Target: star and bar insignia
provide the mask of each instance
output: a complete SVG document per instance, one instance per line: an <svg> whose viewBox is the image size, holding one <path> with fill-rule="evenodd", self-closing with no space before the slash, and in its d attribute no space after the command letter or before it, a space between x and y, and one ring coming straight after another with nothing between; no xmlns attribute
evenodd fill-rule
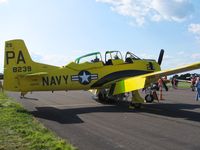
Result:
<svg viewBox="0 0 200 150"><path fill-rule="evenodd" d="M78 82L84 85L86 85L90 83L92 79L93 80L99 79L98 78L98 74L92 74L88 71L82 70L84 71L80 71L78 75L72 75L71 78L72 81L80 81Z"/></svg>

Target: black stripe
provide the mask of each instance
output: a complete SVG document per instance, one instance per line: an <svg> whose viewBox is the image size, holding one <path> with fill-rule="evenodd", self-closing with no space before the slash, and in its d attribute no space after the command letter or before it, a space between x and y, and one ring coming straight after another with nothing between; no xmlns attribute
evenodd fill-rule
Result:
<svg viewBox="0 0 200 150"><path fill-rule="evenodd" d="M116 84L114 84L116 83L112 84L110 89L109 92L109 96L112 95L113 95Z"/></svg>
<svg viewBox="0 0 200 150"><path fill-rule="evenodd" d="M92 88L99 87L100 87L109 82L119 79L128 77L132 77L145 74L147 73L151 73L153 71L139 70L126 70L122 71L114 72L103 77L96 82L91 86Z"/></svg>

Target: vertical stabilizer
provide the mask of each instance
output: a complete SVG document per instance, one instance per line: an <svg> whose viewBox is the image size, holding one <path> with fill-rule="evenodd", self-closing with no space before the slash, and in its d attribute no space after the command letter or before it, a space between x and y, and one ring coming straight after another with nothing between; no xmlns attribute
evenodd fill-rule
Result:
<svg viewBox="0 0 200 150"><path fill-rule="evenodd" d="M4 66L4 89L10 91L18 91L20 90L20 86L19 77L32 72L32 67L31 67L33 62L30 56L23 40L13 40L9 41L6 41L5 44Z"/></svg>

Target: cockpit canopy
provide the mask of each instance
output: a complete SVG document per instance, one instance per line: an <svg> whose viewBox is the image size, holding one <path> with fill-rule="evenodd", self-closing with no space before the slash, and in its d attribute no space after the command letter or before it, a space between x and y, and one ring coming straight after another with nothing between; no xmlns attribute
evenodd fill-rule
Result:
<svg viewBox="0 0 200 150"><path fill-rule="evenodd" d="M130 63L134 62L132 61L135 60L141 60L139 57L130 52L127 52L125 56L125 62Z"/></svg>
<svg viewBox="0 0 200 150"><path fill-rule="evenodd" d="M120 60L122 64L124 62L123 59L122 55L120 51L106 51L105 56L105 64L108 65L112 65L114 60L116 62L115 60L117 60L118 63L120 63Z"/></svg>
<svg viewBox="0 0 200 150"><path fill-rule="evenodd" d="M80 57L75 60L75 63L79 64L82 63L86 62L90 62L95 63L93 62L98 62L102 61L102 57L100 52L93 52L95 53L91 53Z"/></svg>
<svg viewBox="0 0 200 150"><path fill-rule="evenodd" d="M110 59L114 59L115 60L119 59L123 59L122 56L121 52L119 51L106 51L105 56L105 62L106 62Z"/></svg>
<svg viewBox="0 0 200 150"><path fill-rule="evenodd" d="M123 59L122 55L120 51L106 51L105 56L105 63L103 64L108 65L112 65L114 61L115 62L120 63L120 62L122 63L126 62L127 63L131 63L135 60L142 60L139 57L130 52L127 52L125 56L125 62ZM103 62L103 60L100 52L95 52L93 53L87 54L80 57L75 60L76 65L77 64L80 64L86 62L94 63L97 62Z"/></svg>

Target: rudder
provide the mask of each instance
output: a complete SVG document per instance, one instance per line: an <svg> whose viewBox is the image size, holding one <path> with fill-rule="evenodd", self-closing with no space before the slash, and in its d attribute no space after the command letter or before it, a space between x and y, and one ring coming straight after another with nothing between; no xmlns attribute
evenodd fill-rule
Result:
<svg viewBox="0 0 200 150"><path fill-rule="evenodd" d="M4 89L10 91L20 91L19 81L19 77L25 74L33 72L31 66L33 62L29 54L25 44L23 40L12 40L10 41L6 41L5 43L5 47L4 66Z"/></svg>

